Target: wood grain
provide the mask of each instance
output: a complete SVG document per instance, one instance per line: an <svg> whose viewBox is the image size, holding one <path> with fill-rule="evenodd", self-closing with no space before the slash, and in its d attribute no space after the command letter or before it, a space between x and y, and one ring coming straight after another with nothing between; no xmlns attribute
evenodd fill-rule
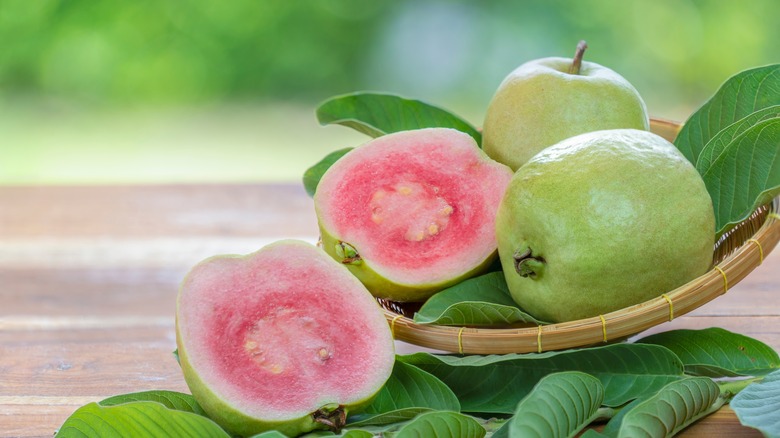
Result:
<svg viewBox="0 0 780 438"><path fill-rule="evenodd" d="M175 347L174 317L177 286L188 269L200 259L219 253L247 253L280 238L299 238L314 242L318 236L313 204L298 184L271 184L267 185L124 186L107 187L0 187L0 436L49 437L78 406L116 394L151 389L187 390L172 352ZM721 327L757 338L780 351L780 250L767 256L763 264L723 296L685 316L655 327L646 333L679 328ZM727 406L684 431L683 437L761 436L756 431L742 427ZM398 353L418 351L419 347L398 343Z"/></svg>

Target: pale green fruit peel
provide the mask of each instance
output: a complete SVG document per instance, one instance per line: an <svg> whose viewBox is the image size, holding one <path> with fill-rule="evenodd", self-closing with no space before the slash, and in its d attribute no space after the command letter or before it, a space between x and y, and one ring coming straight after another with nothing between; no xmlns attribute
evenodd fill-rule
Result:
<svg viewBox="0 0 780 438"><path fill-rule="evenodd" d="M492 158L516 170L534 155L546 147L578 134L600 130L626 128L649 130L649 120L645 103L635 88L622 76L610 69L591 62L582 62L578 75L569 73L573 60L569 58L552 57L527 62L509 74L499 86L487 109L483 127L483 150Z"/></svg>
<svg viewBox="0 0 780 438"><path fill-rule="evenodd" d="M682 285L707 271L711 264L715 235L712 203L701 178L695 169L671 143L652 133L638 130L611 130L585 134L568 139L544 150L516 172L500 205L496 223L500 258L510 291L520 307L539 319L554 322L573 320L600 315L651 299Z"/></svg>
<svg viewBox="0 0 780 438"><path fill-rule="evenodd" d="M426 284L404 284L390 280L372 268L372 262L361 259L359 249L346 242L342 242L320 227L322 246L326 253L346 266L367 288L375 296L402 302L412 302L424 300L439 291L486 271L496 259L497 252L487 258L480 264L474 268L458 276L442 282ZM345 255L344 248L351 248L354 252L348 251Z"/></svg>

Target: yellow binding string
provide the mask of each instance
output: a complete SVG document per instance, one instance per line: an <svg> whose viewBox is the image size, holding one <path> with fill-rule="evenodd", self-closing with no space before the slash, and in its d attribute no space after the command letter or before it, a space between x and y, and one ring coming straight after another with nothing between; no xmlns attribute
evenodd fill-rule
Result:
<svg viewBox="0 0 780 438"><path fill-rule="evenodd" d="M402 315L396 315L391 321L390 325L391 333L392 336L395 340L395 333L394 329L396 320L404 316Z"/></svg>
<svg viewBox="0 0 780 438"><path fill-rule="evenodd" d="M464 354L463 347L463 341L462 336L463 332L465 329L465 327L461 327L458 332L458 350L459 354Z"/></svg>
<svg viewBox="0 0 780 438"><path fill-rule="evenodd" d="M779 214L775 212L769 212L767 216L776 220L780 220L780 214Z"/></svg>
<svg viewBox="0 0 780 438"><path fill-rule="evenodd" d="M728 282L727 277L725 272L722 268L718 266L714 266L714 269L718 271L719 271L723 278L724 282L724 295L728 290Z"/></svg>
<svg viewBox="0 0 780 438"><path fill-rule="evenodd" d="M673 304L673 303L670 297L666 294L662 294L662 297L668 302L669 306L669 321L672 321L674 317Z"/></svg>
<svg viewBox="0 0 780 438"><path fill-rule="evenodd" d="M752 242L756 244L759 250L759 257L760 255L759 265L763 263L764 254L763 251L762 247L759 241L755 239L748 239L747 242Z"/></svg>
<svg viewBox="0 0 780 438"><path fill-rule="evenodd" d="M542 326L540 325L538 326L537 341L538 346L537 351L538 353L542 353Z"/></svg>
<svg viewBox="0 0 780 438"><path fill-rule="evenodd" d="M606 321L605 317L603 315L599 315L602 324L603 342L606 343L608 342L607 334Z"/></svg>

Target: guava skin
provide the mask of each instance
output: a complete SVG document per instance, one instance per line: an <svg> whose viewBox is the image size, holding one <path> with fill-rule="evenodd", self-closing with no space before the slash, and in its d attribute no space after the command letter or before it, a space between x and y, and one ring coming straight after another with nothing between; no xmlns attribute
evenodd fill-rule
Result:
<svg viewBox="0 0 780 438"><path fill-rule="evenodd" d="M248 437L272 429L293 437L317 429L332 429L342 426L347 414L355 413L371 402L390 376L395 358L393 337L381 308L365 287L345 268L312 244L295 240L280 240L248 255L219 255L203 260L191 269L182 282L177 299L176 338L179 360L185 380L193 396L210 418L232 434ZM343 306L349 306L351 318L334 321L333 316Z"/></svg>
<svg viewBox="0 0 780 438"><path fill-rule="evenodd" d="M711 199L699 174L686 158L668 141L650 132L638 130L607 130L584 134L565 140L542 151L516 172L499 208L496 227L501 264L512 296L519 306L540 320L562 322L597 316L657 297L684 284L707 271L711 266L715 235L715 221Z"/></svg>
<svg viewBox="0 0 780 438"><path fill-rule="evenodd" d="M311 415L304 416L296 419L277 422L265 421L249 416L227 403L211 390L208 384L204 383L190 363L186 351L181 344L177 343L179 359L182 371L186 378L187 384L191 392L201 406L212 418L216 417L219 425L232 433L242 436L250 436L265 431L276 430L288 436L296 436L303 433L319 429L325 429L324 425L314 421Z"/></svg>
<svg viewBox="0 0 780 438"><path fill-rule="evenodd" d="M423 301L438 291L483 272L496 260L495 215L503 194L513 174L510 168L489 158L469 135L453 129L429 128L392 133L376 138L347 153L329 168L320 181L314 196L314 204L324 251L351 271L375 297L401 302Z"/></svg>
<svg viewBox="0 0 780 438"><path fill-rule="evenodd" d="M426 284L405 284L393 281L376 272L369 263L362 262L354 263L345 263L345 265L353 275L360 280L375 297L401 302L422 302L437 292L467 279L478 275L487 271L497 259L497 252L488 257L481 263L474 268L464 272L460 275L442 282ZM326 230L320 227L322 246L325 251L336 260L342 260L341 256L335 252L335 248L341 241L333 236Z"/></svg>
<svg viewBox="0 0 780 438"><path fill-rule="evenodd" d="M573 59L552 57L527 62L509 74L499 86L487 109L483 127L483 149L492 158L516 170L542 149L574 135L600 130L625 128L649 130L649 120L645 103L635 88L624 78L612 70L592 62L582 62L579 74L568 74Z"/></svg>

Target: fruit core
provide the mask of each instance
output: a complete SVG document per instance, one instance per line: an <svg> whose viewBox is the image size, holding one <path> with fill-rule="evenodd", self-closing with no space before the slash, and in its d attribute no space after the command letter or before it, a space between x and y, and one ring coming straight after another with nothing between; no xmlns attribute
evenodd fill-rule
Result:
<svg viewBox="0 0 780 438"><path fill-rule="evenodd" d="M285 289L289 285L265 283L261 287L266 289L263 293L251 292L253 285L233 284L232 289L245 289L249 298L226 301L200 311L208 313L198 336L208 344L205 352L215 364L212 372L223 375L218 381L229 382L219 392L232 395L232 400L246 400L249 406L263 406L263 412L275 412L280 416L288 415L292 412L310 412L314 408L354 397L354 388L363 388L373 377L363 369L367 363L375 363L377 353L370 323L362 318L356 318L348 324L333 323L334 316L343 312L339 304L326 299L329 288L339 288L337 283L322 281L306 290L300 290L293 294ZM205 333L217 334L206 338Z"/></svg>
<svg viewBox="0 0 780 438"><path fill-rule="evenodd" d="M377 225L385 228L388 233L401 236L407 241L418 242L434 237L447 228L455 208L439 195L440 189L433 185L411 181L403 181L390 186L381 188L375 191L371 197L369 204L371 212L371 220Z"/></svg>
<svg viewBox="0 0 780 438"><path fill-rule="evenodd" d="M331 341L318 335L322 330L313 318L297 311L286 309L278 309L266 315L250 326L246 333L243 347L245 352L249 357L263 372L278 375L295 366L308 363L312 366L324 366L331 357L335 349ZM295 345L296 349L286 348L291 345Z"/></svg>

